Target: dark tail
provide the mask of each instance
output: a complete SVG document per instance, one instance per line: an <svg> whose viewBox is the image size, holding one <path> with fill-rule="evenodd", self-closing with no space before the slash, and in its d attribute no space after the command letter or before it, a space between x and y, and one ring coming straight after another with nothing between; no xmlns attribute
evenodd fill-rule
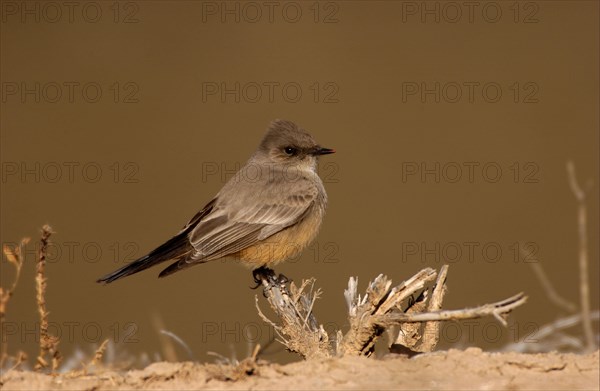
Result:
<svg viewBox="0 0 600 391"><path fill-rule="evenodd" d="M171 260L178 260L184 258L193 249L187 236L189 230L186 230L166 242L148 254L132 262L117 270L98 279L97 282L107 284L119 279L139 272L163 262Z"/></svg>

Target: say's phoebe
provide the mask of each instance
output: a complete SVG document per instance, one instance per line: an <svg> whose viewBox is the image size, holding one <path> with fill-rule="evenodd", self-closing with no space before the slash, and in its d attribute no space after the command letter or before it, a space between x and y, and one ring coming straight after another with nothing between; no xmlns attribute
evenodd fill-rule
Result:
<svg viewBox="0 0 600 391"><path fill-rule="evenodd" d="M231 256L255 271L264 270L298 254L314 239L321 225L327 202L327 197L323 184L316 171L318 156L333 153L334 150L320 147L308 132L289 121L277 120L271 123L257 150L243 167L228 181L214 198L184 226L178 234L148 254L99 279L99 283L109 283L166 261L173 262L160 273L158 277L164 277L187 267Z"/></svg>

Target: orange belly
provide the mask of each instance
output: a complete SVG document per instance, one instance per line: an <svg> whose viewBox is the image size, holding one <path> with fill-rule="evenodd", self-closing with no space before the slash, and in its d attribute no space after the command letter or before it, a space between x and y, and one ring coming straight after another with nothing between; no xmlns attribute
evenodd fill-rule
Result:
<svg viewBox="0 0 600 391"><path fill-rule="evenodd" d="M279 232L254 245L246 248L230 256L239 261L244 265L252 269L257 268L262 266L271 267L281 262L295 257L301 253L315 238L319 230L323 216L323 210L319 207L314 207L302 221Z"/></svg>

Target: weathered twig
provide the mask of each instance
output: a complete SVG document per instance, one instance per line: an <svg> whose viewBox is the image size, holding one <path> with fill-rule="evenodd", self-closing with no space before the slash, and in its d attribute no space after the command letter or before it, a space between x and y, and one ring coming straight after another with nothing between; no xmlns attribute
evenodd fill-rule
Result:
<svg viewBox="0 0 600 391"><path fill-rule="evenodd" d="M159 343L160 341L162 355L166 361L175 362L179 361L175 347L172 341L176 341L183 347L187 350L191 358L191 351L187 345L177 336L169 332L166 328L164 323L162 319L159 314L154 313L152 317L153 328L159 332Z"/></svg>
<svg viewBox="0 0 600 391"><path fill-rule="evenodd" d="M273 326L280 339L280 342L286 346L288 350L295 352L307 359L329 357L329 338L322 325L318 324L312 311L314 303L320 294L320 290L314 291L314 280L304 281L298 289L294 283L290 283L289 291L283 279L275 277L273 274L268 276L261 276L261 281L263 285L265 294L271 307L281 320L281 325L276 324L268 319L262 312L258 304L258 297L256 297L256 304L260 317L266 322Z"/></svg>
<svg viewBox="0 0 600 391"><path fill-rule="evenodd" d="M423 325L422 323L415 322L413 323L399 323L399 330L396 334L396 337L390 347L390 352L394 353L414 355L420 351L420 345L422 342L422 336L421 329ZM408 306L404 313L411 314L427 311L427 303L429 296L429 291L425 290L415 299ZM391 332L391 338L394 338ZM387 329L393 329L392 327Z"/></svg>
<svg viewBox="0 0 600 391"><path fill-rule="evenodd" d="M439 321L462 320L479 318L489 316L493 316L501 323L505 326L507 325L506 320L502 317L526 302L527 297L521 292L507 299L495 303L487 304L476 307L457 310L451 310L439 311L415 314L395 314L388 319L397 322L422 322Z"/></svg>
<svg viewBox="0 0 600 391"><path fill-rule="evenodd" d="M82 376L84 376L96 371L102 362L104 355L109 344L109 339L105 339L95 351L91 359L88 363L81 363L82 368L80 369L68 371L66 375L70 378L76 378Z"/></svg>
<svg viewBox="0 0 600 391"><path fill-rule="evenodd" d="M105 351L109 341L108 339L105 339L95 352L93 357L89 365L90 366L95 366L101 363Z"/></svg>
<svg viewBox="0 0 600 391"><path fill-rule="evenodd" d="M162 329L158 331L163 336L162 340L167 340L170 342L163 342L163 352L168 360L173 360L173 358L177 360L174 347L171 340L176 341L186 352L190 361L196 361L192 350L184 340L173 332L166 330ZM177 362L173 361L171 362Z"/></svg>
<svg viewBox="0 0 600 391"><path fill-rule="evenodd" d="M27 359L27 354L22 351L19 351L19 352L15 359L13 364L8 370L4 371L3 372L0 377L0 386L3 382L3 378L10 372L19 368Z"/></svg>
<svg viewBox="0 0 600 391"><path fill-rule="evenodd" d="M549 300L559 307L569 312L573 312L577 310L576 305L560 296L550 281L540 263L536 262L529 262L528 264L530 265L534 273L540 282ZM522 254L526 255L521 247L520 246L520 250Z"/></svg>
<svg viewBox="0 0 600 391"><path fill-rule="evenodd" d="M0 328L3 328L2 321L3 323L7 310L7 305L14 293L18 284L24 260L23 255L23 248L31 240L28 238L23 238L18 247L12 248L6 244L3 247L3 252L7 259L15 268L15 276L11 285L8 289L0 288ZM5 361L8 357L7 344L3 342L0 352L0 368L3 368ZM17 364L24 357L24 353L21 352L17 358Z"/></svg>
<svg viewBox="0 0 600 391"><path fill-rule="evenodd" d="M520 341L506 345L502 350L504 351L535 352L557 350L562 346L567 345L578 350L583 349L583 344L579 338L570 337L562 334L563 330L573 327L581 323L582 319L581 312L570 316L558 319L537 329L533 332L529 334ZM591 312L590 316L593 321L600 321L600 311L596 310ZM558 335L558 339L555 344L547 340Z"/></svg>
<svg viewBox="0 0 600 391"><path fill-rule="evenodd" d="M584 190L579 186L575 173L575 167L573 161L567 161L567 168L569 184L578 204L578 226L579 248L580 293L580 302L583 329L586 342L586 350L590 352L596 349L596 344L593 333L591 315L590 317L591 309L589 293L589 281L587 239L587 217L586 194Z"/></svg>
<svg viewBox="0 0 600 391"><path fill-rule="evenodd" d="M48 330L49 325L48 320L48 312L46 306L45 298L46 286L45 268L49 238L53 232L50 226L44 225L42 228L41 245L38 253L38 257L36 269L36 299L40 316L40 351L37 358L35 369L38 370L48 367L47 356L51 356L52 369L54 372L57 368L61 359L60 354L57 348L59 341L58 337L51 335Z"/></svg>
<svg viewBox="0 0 600 391"><path fill-rule="evenodd" d="M392 283L386 276L380 275L369 284L366 293L363 297L357 294L357 279L350 278L348 286L344 293L349 309L350 330L342 337L341 332L338 332L336 351L338 355L371 355L375 342L386 328L397 322L387 322L386 318L389 314L401 311L401 304L408 298L414 296L425 288L425 285L435 279L437 274L431 267L422 270L410 279L390 289ZM416 330L406 330L407 342ZM417 308L421 304L413 303Z"/></svg>
<svg viewBox="0 0 600 391"><path fill-rule="evenodd" d="M390 346L390 352L404 354L413 355L422 352L426 352L433 351L439 340L439 328L440 322L434 321L425 323L415 322L410 322L400 323L398 332L393 342ZM440 310L446 289L445 284L448 269L448 265L443 265L437 278L435 285L428 290L423 291L422 294L411 302L403 313L407 314L415 314ZM391 334L393 339L393 332Z"/></svg>
<svg viewBox="0 0 600 391"><path fill-rule="evenodd" d="M428 312L441 311L443 299L446 291L446 285L445 285L448 269L448 265L443 265L440 271L435 285L432 290L431 298L427 309ZM429 322L426 322L424 327L423 334L420 345L419 345L417 350L421 352L428 352L433 351L439 341L439 334L440 322L436 321Z"/></svg>
<svg viewBox="0 0 600 391"><path fill-rule="evenodd" d="M6 311L6 307L18 284L23 263L24 263L23 252L23 248L31 240L28 238L23 238L18 247L12 248L6 244L3 247L3 252L7 259L15 268L16 273L10 288L6 289L0 287L0 322L5 317Z"/></svg>

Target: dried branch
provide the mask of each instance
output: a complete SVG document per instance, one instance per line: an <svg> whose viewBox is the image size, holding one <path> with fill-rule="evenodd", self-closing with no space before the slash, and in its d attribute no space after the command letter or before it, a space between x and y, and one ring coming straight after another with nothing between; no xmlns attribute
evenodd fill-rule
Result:
<svg viewBox="0 0 600 391"><path fill-rule="evenodd" d="M559 307L569 312L575 312L577 309L576 305L560 296L550 281L541 265L537 262L530 262L529 265L531 266L534 273L540 282L549 300ZM523 254L522 247L520 249Z"/></svg>
<svg viewBox="0 0 600 391"><path fill-rule="evenodd" d="M395 314L388 319L389 321L402 322L423 322L438 321L461 320L480 318L488 316L494 316L502 325L507 326L504 316L516 308L526 303L527 297L521 292L507 299L494 303L486 304L476 307L457 310L450 310L430 312L415 314Z"/></svg>
<svg viewBox="0 0 600 391"><path fill-rule="evenodd" d="M51 335L48 330L48 317L49 313L46 307L45 296L47 284L47 280L45 276L45 268L49 238L53 232L50 226L44 225L42 228L41 245L38 254L38 259L36 269L36 298L38 309L40 316L40 350L35 367L36 371L49 366L46 356L51 357L52 371L56 371L61 359L60 354L57 348L59 341L58 337Z"/></svg>
<svg viewBox="0 0 600 391"><path fill-rule="evenodd" d="M420 352L428 352L433 351L439 340L439 330L440 322L433 321L424 323L414 322L401 323L395 340L390 347L390 352L410 355L414 355ZM445 283L448 269L448 265L443 265L437 278L435 285L429 290L424 291L404 312L407 314L413 314L422 313L426 311L436 311L442 308L443 297L446 291Z"/></svg>
<svg viewBox="0 0 600 391"><path fill-rule="evenodd" d="M401 311L401 305L408 297L417 296L417 292L422 291L427 283L435 279L437 274L431 267L422 270L410 279L391 289L392 282L385 276L381 274L370 283L363 298L357 294L357 279L350 278L348 286L344 293L348 306L350 329L342 338L338 334L336 350L338 355L370 355L373 351L375 342L386 328L397 322L386 322L386 315L396 312ZM408 330L406 334L412 334Z"/></svg>
<svg viewBox="0 0 600 391"><path fill-rule="evenodd" d="M428 308L427 307L428 312L432 312L441 310L444 296L446 292L446 284L445 286L448 270L448 265L443 265L440 271L435 285L432 290L432 293ZM423 352L429 352L433 351L439 341L439 334L440 322L436 321L432 321L430 322L426 322L424 327L422 341L418 348L418 351Z"/></svg>
<svg viewBox="0 0 600 391"><path fill-rule="evenodd" d="M169 332L166 328L164 323L160 315L154 314L152 317L153 328L159 332L159 343L160 341L162 355L166 361L174 362L178 362L177 352L173 343L174 340L178 342L182 347L187 350L191 358L191 351L189 347L177 336L173 333Z"/></svg>
<svg viewBox="0 0 600 391"><path fill-rule="evenodd" d="M586 343L586 350L590 352L596 350L596 344L593 333L591 315L591 310L589 288L589 282L587 238L587 217L586 194L582 188L578 184L575 172L575 167L573 161L567 161L567 169L569 184L578 204L578 225L579 247L580 294L580 302L582 322Z"/></svg>
<svg viewBox="0 0 600 391"><path fill-rule="evenodd" d="M96 367L101 363L105 352L109 344L109 339L105 339L102 343L96 350L91 360L87 363L81 363L82 369L74 370L69 371L66 376L70 378L76 378L90 374L89 369Z"/></svg>
<svg viewBox="0 0 600 391"><path fill-rule="evenodd" d="M8 303L13 295L19 282L21 271L24 262L23 249L31 239L27 238L23 238L17 248L12 248L5 243L3 247L3 252L9 263L13 265L15 269L15 276L11 285L10 288L6 289L0 287L0 328L3 328L2 322L3 322L6 315ZM4 368L4 362L8 357L7 344L3 342L0 352L0 368ZM20 353L17 359L18 364L22 356Z"/></svg>
<svg viewBox="0 0 600 391"><path fill-rule="evenodd" d="M5 317L7 304L14 293L18 284L22 267L24 262L23 253L23 248L31 240L28 238L23 238L18 247L12 248L5 243L3 247L3 252L9 262L15 267L16 273L10 288L6 289L0 287L0 322Z"/></svg>
<svg viewBox="0 0 600 391"><path fill-rule="evenodd" d="M89 365L90 366L95 366L101 363L103 356L109 341L109 339L105 339L96 351Z"/></svg>
<svg viewBox="0 0 600 391"><path fill-rule="evenodd" d="M513 309L525 303L527 297L522 293L502 301L473 308L451 311L441 311L448 266L444 265L441 269L439 275L431 268L424 269L408 280L394 287L386 276L380 275L370 282L363 297L357 293L358 281L352 276L344 293L348 306L349 328L345 335L338 329L334 348L329 346L329 339L322 326L318 325L312 310L320 291L313 292L314 280L304 281L299 289L292 283L288 292L282 277L276 278L273 273L259 276L261 282L265 289L264 293L272 309L281 320L281 325L274 323L265 316L258 306L258 297L255 298L259 316L275 329L280 341L291 351L297 352L305 358L319 358L346 355L372 355L376 340L387 330L399 325L401 333L393 346L401 346L411 351L432 351L439 339L439 321L479 318L490 315L496 317L506 327L506 322L503 317ZM426 287L437 278L433 287ZM419 331L421 326L424 330L423 337Z"/></svg>
<svg viewBox="0 0 600 391"><path fill-rule="evenodd" d="M274 328L279 337L279 341L291 351L296 352L306 359L329 357L329 338L322 325L318 325L312 311L315 300L320 296L320 290L314 291L314 280L304 281L298 289L292 281L288 290L286 286L286 280L271 273L267 275L260 275L261 281L264 288L264 293L271 307L281 320L281 325L276 324L268 319L262 312L258 305L258 297L256 297L256 305L260 317Z"/></svg>
<svg viewBox="0 0 600 391"><path fill-rule="evenodd" d="M27 359L27 354L22 351L20 351L14 359L14 363L8 370L2 371L0 378L0 387L4 382L4 380L3 380L8 373L19 368Z"/></svg>
<svg viewBox="0 0 600 391"><path fill-rule="evenodd" d="M206 368L209 373L209 379L212 378L222 381L239 381L259 372L259 365L258 356L261 349L260 344L256 344L250 356L240 361L234 358L232 359L227 358L217 353L212 352L208 352L209 355L217 356L217 366L215 367L209 366Z"/></svg>
<svg viewBox="0 0 600 391"><path fill-rule="evenodd" d="M413 323L400 323L398 332L394 343L390 347L390 352L395 353L413 355L419 352L419 347L422 337L421 330L424 324L416 322ZM427 300L429 296L429 291L425 291L406 309L405 313L410 314L425 312L427 308Z"/></svg>
<svg viewBox="0 0 600 391"><path fill-rule="evenodd" d="M577 349L581 349L583 345L580 339L566 336L561 331L575 326L581 323L582 319L581 312L570 316L558 319L548 324L544 325L518 342L512 343L506 346L501 350L506 351L531 352L559 350L560 345L568 345ZM596 310L591 312L590 316L592 320L597 322L600 318L600 311ZM548 340L555 336L558 336L556 343Z"/></svg>
<svg viewBox="0 0 600 391"><path fill-rule="evenodd" d="M185 350L188 355L189 360L194 361L195 359L194 355L191 349L185 341L180 337L174 333L168 330L161 329L159 332L161 336L165 336L160 340L165 340L165 342L162 342L163 348L163 352L167 358L167 360L173 360L173 356L176 361L171 362L177 362L177 360L173 344L172 344L171 340L175 341Z"/></svg>

